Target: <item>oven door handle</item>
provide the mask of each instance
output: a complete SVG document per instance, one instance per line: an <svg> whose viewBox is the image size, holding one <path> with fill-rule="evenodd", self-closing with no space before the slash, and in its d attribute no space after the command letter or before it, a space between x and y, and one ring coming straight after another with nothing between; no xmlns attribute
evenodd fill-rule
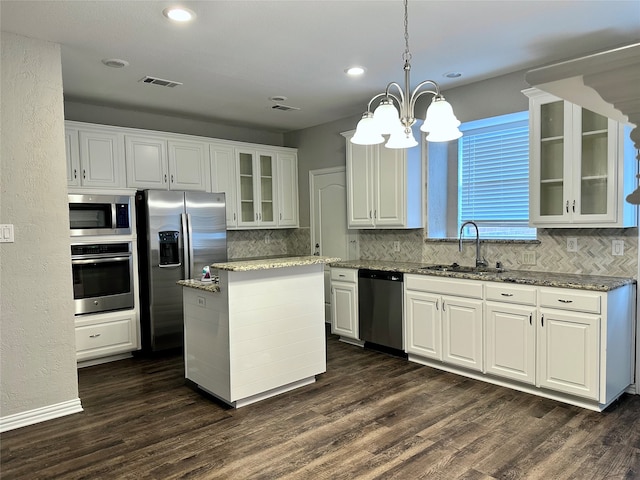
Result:
<svg viewBox="0 0 640 480"><path fill-rule="evenodd" d="M131 256L126 256L124 257L120 256L115 257L106 257L96 258L76 259L72 259L72 265L95 264L99 263L122 262L127 262L131 260Z"/></svg>
<svg viewBox="0 0 640 480"><path fill-rule="evenodd" d="M182 266L182 263L178 263L174 264L158 264L159 268L174 268Z"/></svg>

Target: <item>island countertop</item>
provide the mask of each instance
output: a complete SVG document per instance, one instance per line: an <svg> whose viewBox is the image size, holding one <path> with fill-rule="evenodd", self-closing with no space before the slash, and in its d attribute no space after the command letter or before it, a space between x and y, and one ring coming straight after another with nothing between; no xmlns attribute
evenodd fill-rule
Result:
<svg viewBox="0 0 640 480"><path fill-rule="evenodd" d="M261 270L309 265L330 263L341 260L339 258L333 257L317 256L310 255L306 256L286 257L261 259L243 260L221 263L215 263L211 265L212 269L237 272Z"/></svg>

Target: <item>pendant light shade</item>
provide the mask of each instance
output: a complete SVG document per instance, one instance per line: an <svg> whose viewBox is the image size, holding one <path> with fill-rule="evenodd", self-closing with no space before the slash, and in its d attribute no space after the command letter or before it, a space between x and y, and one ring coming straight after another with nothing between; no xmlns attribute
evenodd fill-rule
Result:
<svg viewBox="0 0 640 480"><path fill-rule="evenodd" d="M409 128L405 129L402 125L398 124L398 126L391 134L389 139L385 145L386 148L396 149L400 149L411 148L418 145L418 143L415 138L411 129Z"/></svg>
<svg viewBox="0 0 640 480"><path fill-rule="evenodd" d="M380 134L387 135L392 133L393 131L402 126L400 123L398 112L390 99L385 99L380 102L380 105L375 110L373 114L374 119Z"/></svg>
<svg viewBox="0 0 640 480"><path fill-rule="evenodd" d="M384 137L379 132L374 116L371 112L366 112L358 123L355 134L351 139L351 142L355 144L366 145L372 145L381 143L385 141Z"/></svg>

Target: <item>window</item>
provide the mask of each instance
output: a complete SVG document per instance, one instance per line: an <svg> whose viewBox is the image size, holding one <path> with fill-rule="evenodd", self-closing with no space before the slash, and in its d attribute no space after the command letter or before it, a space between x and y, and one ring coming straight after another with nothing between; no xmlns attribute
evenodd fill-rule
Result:
<svg viewBox="0 0 640 480"><path fill-rule="evenodd" d="M536 229L528 227L529 207L529 138L528 111L464 123L460 128L464 134L458 141L458 230L465 221L472 220L477 224L482 238L505 239L536 239ZM475 231L464 231L465 236L475 235Z"/></svg>

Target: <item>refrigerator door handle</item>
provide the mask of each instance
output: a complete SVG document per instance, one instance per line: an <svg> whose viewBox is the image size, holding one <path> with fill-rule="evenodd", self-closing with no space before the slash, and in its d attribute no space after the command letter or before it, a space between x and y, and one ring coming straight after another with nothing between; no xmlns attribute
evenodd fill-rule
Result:
<svg viewBox="0 0 640 480"><path fill-rule="evenodd" d="M188 276L185 278L191 278L197 274L197 272L194 272L194 259L193 232L191 214L187 213L188 236L189 240L188 245L188 264L187 262L188 270Z"/></svg>
<svg viewBox="0 0 640 480"><path fill-rule="evenodd" d="M182 212L181 216L182 242L183 240L183 262L182 262L184 266L183 271L183 279L187 279L191 278L190 266L191 264L191 255L192 251L190 243L191 238L191 234L190 215L183 213Z"/></svg>

